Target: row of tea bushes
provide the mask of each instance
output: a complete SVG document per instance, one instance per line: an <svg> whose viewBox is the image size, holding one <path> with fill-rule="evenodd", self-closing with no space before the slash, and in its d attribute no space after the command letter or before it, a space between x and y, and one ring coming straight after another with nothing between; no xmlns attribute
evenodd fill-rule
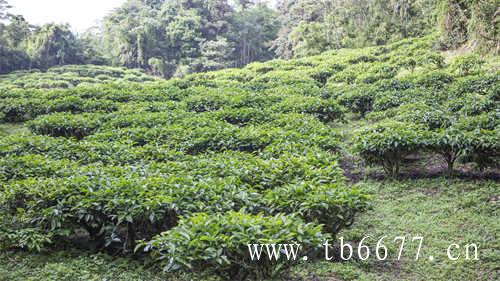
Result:
<svg viewBox="0 0 500 281"><path fill-rule="evenodd" d="M498 159L500 155L499 138L499 110L500 76L498 71L484 68L485 62L476 55L467 55L456 58L447 64L435 54L429 54L429 59L434 61L431 68L412 67L406 72L400 69L398 75L368 81L330 79L325 86L324 96L334 99L348 110L365 118L371 123L360 130L354 137L355 151L369 164L381 165L387 174L394 177L398 175L401 165L408 156L424 152L440 155L447 165L447 174L452 175L455 162L472 163L480 170L490 167L498 168ZM374 66L365 65L366 72Z"/></svg>
<svg viewBox="0 0 500 281"><path fill-rule="evenodd" d="M331 236L322 234L321 226L313 223L305 223L299 218L295 216L287 216L280 214L272 216L266 216L262 214L248 214L243 211L237 212L230 212L213 215L205 213L199 213L180 221L178 226L169 231L154 237L151 241L138 245L152 252L153 256L161 260L167 272L182 269L192 271L197 271L201 268L206 268L210 273L218 275L228 280L262 280L267 277L275 275L280 268L285 268L295 262L282 257L280 260L272 260L264 258L250 262L251 258L246 244L267 243L284 244L291 245L298 244L302 246L298 257L317 250Z"/></svg>
<svg viewBox="0 0 500 281"><path fill-rule="evenodd" d="M500 135L498 114L495 113L496 119L490 120L485 116L471 117L464 117L448 127L434 127L430 129L425 125L408 122L392 121L384 121L363 129L357 136L355 148L362 158L370 164L380 164L388 175L393 177L397 176L403 161L408 155L424 152L430 152L440 155L447 164L447 174L452 176L455 162L459 160L465 163L470 162L475 163L478 168L482 170L488 167L499 168L500 146L499 141ZM435 119L430 118L430 124L436 124Z"/></svg>
<svg viewBox="0 0 500 281"><path fill-rule="evenodd" d="M182 90L168 83L157 83L122 89L123 84L113 84L93 86L81 86L65 91L25 91L0 91L0 111L3 122L21 122L33 119L41 115L60 112L76 113L89 112L111 112L123 109L117 116L134 111L158 112L176 109L199 113L233 109L256 110L280 113L302 113L309 114L324 122L341 121L344 114L343 108L333 99L326 99L319 96L304 96L291 93L258 93L247 90L221 89L216 91L202 87L196 87L192 89Z"/></svg>
<svg viewBox="0 0 500 281"><path fill-rule="evenodd" d="M72 175L94 175L121 176L127 174L137 174L137 176L157 176L173 174L198 179L206 177L236 177L244 185L250 186L257 190L265 190L305 180L315 182L342 183L344 178L337 164L336 157L329 154L317 151L304 155L284 154L281 158L269 157L265 154L257 155L244 152L227 151L223 153L209 153L196 156L178 153L170 153L171 159L163 159L163 161L150 161L146 163L139 159L132 163L115 163L111 165L103 163L96 158L93 162L83 164L80 159L71 160L45 156L37 154L10 155L2 158L1 163L0 178L5 182L13 180L32 178L51 178L66 177Z"/></svg>
<svg viewBox="0 0 500 281"><path fill-rule="evenodd" d="M142 70L113 67L90 65L67 65L65 66L53 67L44 72L36 70L15 72L8 74L0 75L0 88L51 89L62 89L71 88L80 84L99 84L119 80L130 82L141 82L156 81L155 77L145 74Z"/></svg>
<svg viewBox="0 0 500 281"><path fill-rule="evenodd" d="M442 76L445 71L439 71L434 73L427 73L428 78L424 79L417 75L418 79L400 78L385 80L372 84L351 85L347 84L330 84L326 86L328 96L335 98L338 102L352 112L359 114L363 116L371 112L376 113L396 108L403 105L421 103L431 106L446 107L442 109L464 115L475 115L493 109L498 99L500 76L496 74L480 74L464 77L454 77L449 74Z"/></svg>
<svg viewBox="0 0 500 281"><path fill-rule="evenodd" d="M141 83L123 81L127 74L111 73L101 69L67 67L44 74L23 74L18 77L2 78L0 85L0 118L6 122L25 122L34 133L0 137L1 178L0 195L0 240L3 247L43 248L72 246L75 236L84 237L97 248L130 253L139 240L137 251L148 250L170 271L212 269L227 279L263 278L285 269L289 265L271 262L251 263L244 251L248 242L298 242L313 250L322 239L335 236L341 228L351 224L356 213L366 208L368 196L356 186L349 187L337 162L341 137L329 126L358 114L367 117L360 122L372 122L357 139L357 150L370 162L383 164L389 173L396 174L405 156L413 152L433 149L434 153L448 154L451 149L465 161L492 159L496 156L498 76L486 72L480 60L468 57L447 65L442 56L431 49L432 37L400 41L392 45L353 50L338 50L307 58L254 63L244 68L195 74L179 79ZM73 76L95 80L95 85L83 84L67 89L33 89L14 81L28 80L38 75ZM460 152L455 151L456 132L460 132ZM121 81L110 82L102 76L119 76Z"/></svg>
<svg viewBox="0 0 500 281"><path fill-rule="evenodd" d="M2 187L2 196L0 201L6 221L0 234L5 245L39 248L47 244L67 243L75 233L86 230L90 241L97 247L118 247L130 252L137 239L149 239L154 235L177 225L177 219L199 212L214 214L231 210L245 210L251 213L262 212L269 215L277 213L296 214L308 222L329 223L325 231L334 235L340 227L350 224L355 213L365 208L368 197L357 189L344 186L342 179L337 179L338 183L325 185L324 182L333 182L338 175L334 170L329 170L329 161L315 168L316 163L303 169L304 177L299 173L283 174L281 179L273 179L275 166L260 180L247 177L254 171L248 170L245 174L235 175L228 170L218 172L211 169L197 171L194 167L173 167L177 162L159 164L146 170L136 170L133 166L123 167L104 167L96 165L75 169L74 164L66 161L48 161L44 167L34 167L44 161L37 156L9 159L3 164L13 166L3 170L3 177L9 179ZM25 243L23 230L36 230L37 235L31 243ZM19 173L19 164L30 173L26 174ZM15 175L33 176L21 180ZM251 169L241 161L241 169ZM220 161L213 161L213 165L220 165ZM303 165L301 160L297 159L297 165ZM203 163L199 163L200 169L204 169ZM239 170L232 166L227 169ZM283 165L291 165L286 160ZM27 162L33 159L38 162ZM283 173L290 170L279 170Z"/></svg>

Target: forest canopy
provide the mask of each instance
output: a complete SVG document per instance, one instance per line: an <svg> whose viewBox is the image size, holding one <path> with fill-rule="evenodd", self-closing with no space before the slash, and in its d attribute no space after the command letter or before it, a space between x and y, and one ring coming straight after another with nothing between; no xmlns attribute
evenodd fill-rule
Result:
<svg viewBox="0 0 500 281"><path fill-rule="evenodd" d="M143 69L152 74L165 77L180 77L190 73L201 72L231 67L241 67L251 62L269 60L275 58L288 58L315 55L331 49L364 47L390 43L404 38L417 37L436 32L441 34L435 47L443 50L454 49L466 46L481 53L499 54L498 21L498 8L495 0L416 0L327 0L323 1L307 0L280 0L271 5L268 1L248 0L129 0L106 16L99 25L81 34L75 34L69 25L51 23L40 26L32 25L21 15L9 14L10 5L7 0L0 0L0 74L22 69L40 69L69 64L93 64L118 66Z"/></svg>

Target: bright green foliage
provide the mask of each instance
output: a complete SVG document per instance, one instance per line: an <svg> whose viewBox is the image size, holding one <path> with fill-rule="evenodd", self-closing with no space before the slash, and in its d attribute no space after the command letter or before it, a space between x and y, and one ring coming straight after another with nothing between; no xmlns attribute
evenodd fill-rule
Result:
<svg viewBox="0 0 500 281"><path fill-rule="evenodd" d="M474 162L481 171L488 167L499 167L500 150L499 139L500 138L498 126L493 130L479 130L467 133L467 138L469 139L469 143L466 148L464 157L461 159L465 162Z"/></svg>
<svg viewBox="0 0 500 281"><path fill-rule="evenodd" d="M395 120L403 122L407 122L425 125L430 129L445 128L451 125L452 118L446 111L431 107L425 104L419 103L414 103L410 104L406 104L402 105L394 110L396 115L394 118Z"/></svg>
<svg viewBox="0 0 500 281"><path fill-rule="evenodd" d="M28 126L34 133L48 135L55 137L63 136L66 137L72 137L80 139L95 132L102 122L103 117L99 114L76 114L78 115L63 113L53 113L55 114L46 115L29 122Z"/></svg>
<svg viewBox="0 0 500 281"><path fill-rule="evenodd" d="M256 1L244 0L239 1L219 0L202 1L184 0L169 1L129 0L107 14L100 25L90 28L81 34L74 34L68 25L57 24L33 25L26 21L23 16L10 14L8 1L2 0L0 15L0 74L18 70L46 69L52 66L71 64L88 64L122 66L129 68L140 68L154 75L165 77L181 77L194 73L233 67L241 67L256 61L317 55L329 50L385 45L404 39L413 38L434 34L434 46L442 50L457 49L463 46L483 54L498 54L497 2L493 0L470 1L460 0L325 0L321 1L305 0ZM361 70L358 82L373 82L380 78L390 78L396 74L395 68L387 65L381 65L368 70ZM412 72L422 63L443 64L441 59L431 56L421 61L419 57L410 56L398 61L398 65ZM323 74L330 73L331 69L324 69L314 78L325 83ZM339 79L347 81L353 78L353 72L345 73ZM393 62L383 56L381 62ZM67 87L69 83L57 83L62 87ZM465 64L475 64L474 59ZM131 81L137 77L125 77ZM92 77L98 80L105 77ZM475 66L469 70L477 71Z"/></svg>
<svg viewBox="0 0 500 281"><path fill-rule="evenodd" d="M396 41L403 38L420 36L432 30L433 26L436 7L436 1L421 0L417 1L393 1L373 0L351 1L332 0L322 1L298 0L300 1L281 0L278 6L284 24L275 42L277 54L281 57L287 58L314 55L331 49L363 47L373 45L380 45Z"/></svg>
<svg viewBox="0 0 500 281"><path fill-rule="evenodd" d="M482 69L482 65L486 62L477 55L466 55L468 56L463 56L456 59L451 65L452 69L454 69L456 73L462 76L463 75L468 75L480 73Z"/></svg>
<svg viewBox="0 0 500 281"><path fill-rule="evenodd" d="M5 182L9 180L24 179L34 177L41 177L46 178L55 176L58 177L70 176L73 170L77 168L76 163L66 160L55 160L39 155L24 155L24 156L4 158L0 159L0 179Z"/></svg>
<svg viewBox="0 0 500 281"><path fill-rule="evenodd" d="M336 96L339 103L344 106L352 112L360 114L361 116L365 116L365 114L373 110L374 92L373 86L369 86L361 85L357 86L345 85L341 84L339 85L335 85L329 86L329 90Z"/></svg>
<svg viewBox="0 0 500 281"><path fill-rule="evenodd" d="M337 120L341 119L343 115L343 112L339 105L333 100L324 99L312 97L302 97L298 98L294 97L283 100L281 103L276 104L274 110L287 113L288 112L305 113L310 114L325 122Z"/></svg>
<svg viewBox="0 0 500 281"><path fill-rule="evenodd" d="M301 182L271 190L265 194L264 199L270 207L273 212L293 212L298 214L308 221L316 221L322 224L328 232L334 235L342 228L351 224L354 220L355 212L364 210L366 207L367 197L361 194L359 190L342 186L336 184L324 185L320 188L316 187L317 182Z"/></svg>
<svg viewBox="0 0 500 281"><path fill-rule="evenodd" d="M461 160L465 162L474 162L480 170L490 167L498 167L498 160L500 153L500 147L498 143L499 135L498 124L494 130L477 129L466 131L452 126L451 128L434 132L428 145L428 149L441 155L446 162L448 168L447 172L449 176L453 174L453 166L456 160Z"/></svg>
<svg viewBox="0 0 500 281"><path fill-rule="evenodd" d="M142 245L155 256L165 261L165 271L174 271L180 269L198 270L204 268L229 280L237 280L260 279L271 276L276 275L278 269L282 270L294 262L283 257L278 261L265 258L252 261L246 244L264 243L269 244L293 244L298 243L302 245L300 257L321 247L322 242L329 238L321 233L321 226L313 223L306 223L294 216L285 216L281 214L274 216L265 216L261 214L251 215L244 212L229 212L215 215L203 213L196 214L189 218L181 220L178 226L153 238L150 242Z"/></svg>
<svg viewBox="0 0 500 281"><path fill-rule="evenodd" d="M205 1L163 1L155 3L149 3L145 1L128 1L111 13L106 16L101 27L102 34L93 39L101 42L93 42L94 46L114 65L147 69L166 77L181 77L194 72L209 71L234 66L242 66L254 61L271 59L274 55L269 49L269 45L276 36L279 26L276 13L265 5L260 3L246 2L239 2L233 3L227 0Z"/></svg>
<svg viewBox="0 0 500 281"><path fill-rule="evenodd" d="M19 73L4 78L0 107L4 121L24 121L33 134L5 136L0 139L1 179L0 208L5 211L1 223L0 234L4 248L50 249L56 246L69 246L83 242L90 249L131 254L138 240L146 243L162 232L173 233L196 213L205 212L208 220L224 221L228 211L239 212L253 223L264 222L283 241L289 238L275 226L278 212L290 230L306 232L292 236L303 241L317 241L327 233L333 235L352 222L355 214L366 207L368 199L362 191L347 187L343 171L337 166L340 136L327 125L343 120L345 110L335 99L322 96L320 87L327 76L318 76L318 71L306 71L310 65L305 62L274 62L265 72L258 63L244 70L228 70L195 75L169 81L153 81L142 84L123 80L140 81L142 72L112 68L68 66L50 69L39 76L41 84L50 79L46 74L69 78L65 81L73 85L65 89L32 89L31 84L19 82L36 77L36 73L23 75ZM279 274L285 267L277 263L265 263L236 272L244 246L245 239L236 239L228 246L228 252L236 251L230 265L223 263L213 268L223 270L225 276L265 276ZM303 193L297 192L293 202L283 205L282 193L285 189L307 183L307 193L313 195L308 204L298 208L297 203L304 200ZM215 265L219 262L211 258L204 260L194 254L175 252L175 257L191 260L197 269L201 262ZM256 236L260 239L273 239L274 235L266 230ZM235 227L227 229L227 235L240 235L235 221ZM95 83L81 83L89 76L100 76ZM329 222L323 231L317 224ZM319 69L328 65L315 62ZM305 69L295 74L294 67Z"/></svg>
<svg viewBox="0 0 500 281"><path fill-rule="evenodd" d="M387 174L394 177L398 175L402 160L407 156L424 148L428 140L428 134L424 127L410 123L394 122L388 121L383 123L379 123L361 131L357 136L355 149L369 164L381 164Z"/></svg>
<svg viewBox="0 0 500 281"><path fill-rule="evenodd" d="M139 70L111 67L87 65L65 65L67 66L54 67L49 69L45 72L41 72L36 70L29 71L22 71L14 72L0 76L0 80L3 87L8 88L17 87L39 89L66 88L71 88L80 84L100 84L118 80L122 80L134 82L140 82L155 81L154 77L150 76Z"/></svg>
<svg viewBox="0 0 500 281"><path fill-rule="evenodd" d="M366 208L369 199L362 189L348 186L339 162L339 154L351 144L369 164L381 164L389 175L396 176L408 157L428 153L445 157L451 172L456 161L472 163L480 169L498 166L498 74L487 68L469 73L458 72L454 64L446 65L442 57L431 50L433 37L403 41L382 47L327 52L310 58L253 63L244 68L201 73L167 81L152 79L139 71L104 67L72 66L50 69L45 73L17 73L3 77L0 83L0 113L3 122L26 122L31 132L21 134L4 132L0 139L0 220L0 237L4 248L22 247L37 250L84 245L94 250L131 254L138 240L144 245L161 240L161 246L153 247L155 253L174 258L176 266L205 269L209 265L221 270L227 278L278 274L282 268L277 264L265 264L262 268L244 268L245 273L234 270L242 259L239 235L252 234L229 225L228 220L246 229L246 222L275 223L276 216L285 218L291 233L308 224L316 231L301 238L310 241L325 235L336 236L343 227L350 225L356 214ZM180 249L199 251L210 248L198 219L218 228L224 226L224 235L235 236L224 255L231 255L230 264L217 260L217 255L208 257L177 252L168 245L170 235L175 236ZM69 88L33 89L34 84L21 82L38 78L41 85L55 77L66 78ZM356 138L350 139L355 128L346 127L341 137L338 126L354 117L360 130ZM192 229L195 234L189 238L180 236L179 231ZM276 228L269 226L270 233L277 234ZM191 237L201 244L191 245ZM404 62L411 57L415 62Z"/></svg>

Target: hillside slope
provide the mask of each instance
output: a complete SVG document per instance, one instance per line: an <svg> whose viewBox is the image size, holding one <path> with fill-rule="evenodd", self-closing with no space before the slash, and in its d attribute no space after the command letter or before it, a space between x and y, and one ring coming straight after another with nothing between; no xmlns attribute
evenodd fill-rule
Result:
<svg viewBox="0 0 500 281"><path fill-rule="evenodd" d="M245 68L203 73L166 81L131 82L77 83L67 89L56 83L44 89L38 84L15 82L40 78L41 85L52 78L36 74L7 76L0 79L0 117L4 129L0 136L0 242L0 248L7 250L23 249L48 253L49 262L34 263L33 267L49 280L61 274L76 279L128 278L133 280L160 275L160 269L206 278L240 279L289 278L302 275L313 280L317 274L325 278L398 280L399 276L411 280L426 280L422 270L435 280L443 280L448 275L486 280L494 274L496 214L496 183L480 179L488 174L498 179L499 133L498 125L499 73L478 56L468 55L447 60L438 52L432 50L433 37L402 41L383 47L338 50L302 59L251 64ZM483 245L484 263L478 268L464 262L461 270L440 259L441 270L435 270L423 261L413 264L407 261L388 266L391 273L384 274L384 263L320 263L319 246L327 239L343 234L354 242L367 235L413 235L419 230L433 236L431 249L440 249L444 237L464 226L476 228L479 234L467 237ZM300 242L304 248L300 254L318 258L301 265L287 262L250 262L245 244L270 242L277 243ZM122 274L107 270L107 256L90 254L97 251L154 262L144 277L132 270ZM445 180L397 181L401 176L426 176L425 167L430 163L438 166L433 176L478 175L478 182ZM471 215L471 221L444 216L439 221L450 221L450 229L441 229L442 225L426 225L422 220L435 221L435 216L448 208ZM411 217L428 203L431 211L422 212L423 219L405 229L394 226L400 223L392 214ZM7 273L15 262L40 259L38 255L8 252L15 257L2 263L0 270ZM53 252L60 252L79 267L89 266L96 272L70 271ZM98 69L67 68L85 78ZM435 185L442 197L422 199L419 192L432 196ZM390 180L374 183L372 176L383 174ZM30 276L29 266L19 267L20 276ZM370 205L374 208L363 214L352 229L346 230ZM399 192L403 194L400 203L391 203ZM463 201L453 188L461 189L466 197ZM415 192L413 184L423 187ZM351 183L364 178L361 184Z"/></svg>

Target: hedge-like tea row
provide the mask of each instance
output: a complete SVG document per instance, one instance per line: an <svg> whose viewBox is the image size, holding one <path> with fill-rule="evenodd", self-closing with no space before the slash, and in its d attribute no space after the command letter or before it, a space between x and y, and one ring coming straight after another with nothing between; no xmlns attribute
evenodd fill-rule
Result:
<svg viewBox="0 0 500 281"><path fill-rule="evenodd" d="M4 110L9 117L5 121L31 120L26 124L35 135L10 136L0 139L0 154L4 168L0 170L2 181L0 203L2 210L0 238L4 247L39 249L74 243L74 236L84 237L93 248L131 253L139 239L144 241L143 246L155 243L157 234L173 232L201 212L218 220L224 220L229 212L238 212L229 233L237 237L232 244L246 245L239 232L249 233L236 226L248 227L247 218L253 223L264 222L262 239L270 239L279 214L286 220L289 230L311 230L293 237L306 241L319 241L327 235L335 235L341 227L351 224L354 214L366 208L368 197L355 188L347 187L335 154L338 150L339 136L328 128L327 123L342 121L344 110L334 100L296 92L280 93L268 85L260 92L252 92L249 87L208 89L201 86L180 86L176 80L152 85L135 85L125 89L121 83L98 86L80 86L64 91L42 91L36 94L17 89L18 96L4 92L0 96L11 100L41 101L38 105L22 108L15 112ZM227 264L218 264L226 277L265 276L278 272L276 263L233 271L237 266L233 260L226 271ZM98 100L113 104L113 110L100 109L88 110L81 107L79 101ZM315 196L305 198L303 192L291 193L285 189L307 184L307 192ZM73 107L54 107L55 100L74 101ZM197 265L194 251L188 258L192 264L183 263L187 267ZM287 192L286 205L282 205L280 192ZM216 257L209 257L205 266L215 261ZM229 253L234 246L228 246L223 253ZM329 223L324 228L319 223Z"/></svg>
<svg viewBox="0 0 500 281"><path fill-rule="evenodd" d="M47 72L40 72L39 70L21 71L10 73L11 74L0 75L0 87L9 87L7 88L19 87L33 89L46 89L59 88L64 89L71 88L80 84L86 83L95 84L105 83L114 80L121 80L131 82L144 82L157 80L154 77L147 75L141 70L102 66L88 65L68 65L50 68Z"/></svg>
<svg viewBox="0 0 500 281"><path fill-rule="evenodd" d="M274 243L291 245L298 244L302 245L298 258L319 248L330 237L321 233L321 226L313 223L304 223L301 219L294 216L287 216L279 214L274 216L265 216L261 214L251 215L244 212L229 212L215 215L199 213L180 221L178 226L170 231L154 237L151 241L142 245L155 256L162 260L167 271L182 269L197 271L205 269L224 278L231 280L259 280L276 274L276 268L283 268L295 262L285 258L284 252L279 252L284 256L278 260L271 260L264 258L257 260L251 260L247 244L261 243L266 244Z"/></svg>
<svg viewBox="0 0 500 281"><path fill-rule="evenodd" d="M448 65L439 60L430 68L419 69L414 66L409 73L395 77L389 77L372 82L365 81L361 84L338 83L335 79L326 84L327 96L335 99L352 112L359 114L375 123L362 128L354 137L355 150L367 163L381 165L389 176L397 176L403 161L409 155L424 152L428 152L440 155L447 164L447 174L452 175L454 164L458 161L473 163L480 169L489 167L498 168L498 161L500 150L498 143L499 135L499 120L498 122L500 76L498 72L488 72L483 66L484 62L475 55L470 55L457 58Z"/></svg>
<svg viewBox="0 0 500 281"><path fill-rule="evenodd" d="M336 176L333 169L330 176L321 170L313 173L315 163L304 169L305 175L296 174L282 175L283 180L275 179L271 186L266 184L266 176L259 181L255 178L247 179L245 175L235 176L231 172L232 167L224 172L207 169L205 174L200 170L196 177L192 172L194 167L182 167L172 168L170 163L156 165L148 170L136 170L132 167L123 168L94 166L68 171L69 167L68 163L52 160L38 177L21 180L15 180L16 171L4 172L4 178L11 178L2 188L2 196L0 204L10 222L4 222L6 229L1 233L4 243L13 246L24 246L30 248L40 248L45 243L63 242L76 233L83 230L87 232L90 241L98 248L108 246L122 247L125 251L133 249L136 239L149 239L155 234L175 226L179 216L188 217L193 213L202 212L214 214L230 210L246 210L254 213L261 212L271 215L277 212L288 213L296 213L306 221L328 223L327 232L335 234L339 228L351 222L355 213L365 207L367 197L358 191L344 186L342 179L336 179L339 183L317 188L324 181L333 182ZM46 235L25 245L22 237L15 235L27 229L34 229ZM294 192L273 187L288 183L293 184L299 179L310 178L309 182L300 183ZM31 166L24 162L25 156L18 161L12 160L4 164ZM267 178L277 176L269 170Z"/></svg>
<svg viewBox="0 0 500 281"><path fill-rule="evenodd" d="M50 70L46 73L14 74L0 77L0 118L2 122L25 122L32 134L0 136L0 247L18 247L34 249L74 245L76 237L97 249L125 253L146 250L161 259L167 270L210 269L228 279L263 278L279 272L291 264L265 261L249 262L246 243L273 242L300 243L312 250L325 238L335 236L340 229L351 224L356 213L366 208L369 197L356 187L349 187L338 164L341 138L330 126L359 116L369 123L354 140L355 149L370 163L380 164L394 177L408 155L424 151L440 154L448 161L451 171L456 160L475 162L479 168L498 165L498 73L487 72L480 58L467 56L447 64L439 53L431 50L432 37L402 41L386 46L352 50L335 50L310 58L253 63L244 68L194 74L181 79L158 81L133 70L69 66Z"/></svg>
<svg viewBox="0 0 500 281"><path fill-rule="evenodd" d="M381 164L387 174L394 177L398 175L400 168L405 157L418 152L431 152L440 155L447 164L447 174L452 176L455 162L458 160L475 163L481 170L487 167L498 167L500 154L500 134L498 118L489 120L487 116L480 116L476 117L465 117L456 121L447 127L443 124L441 128L434 128L434 125L428 126L407 122L399 122L389 121L378 123L361 131L357 136L355 149L369 164ZM436 124L435 119L422 120L432 124ZM427 113L420 113L428 116Z"/></svg>

